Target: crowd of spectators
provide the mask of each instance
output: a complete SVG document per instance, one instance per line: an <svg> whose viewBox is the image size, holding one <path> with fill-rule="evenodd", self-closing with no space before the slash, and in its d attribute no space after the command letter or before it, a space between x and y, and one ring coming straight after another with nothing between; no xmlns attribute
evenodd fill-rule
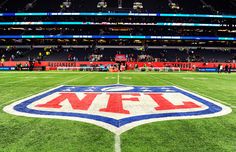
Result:
<svg viewBox="0 0 236 152"><path fill-rule="evenodd" d="M48 47L50 48L38 49L17 49L13 48L9 49L0 49L0 55L1 63L4 63L6 61L17 61L21 60L24 61L28 60L28 61L32 60L40 62L41 61L88 61L92 62L99 61L115 61L115 54L125 54L127 61L132 62L137 62L135 61L142 62L232 62L236 62L236 50L193 50L183 49L167 50L163 49L159 50L151 49L145 51L143 50L129 49L125 49L120 51L108 50L102 50L98 49L94 50L84 49L70 49L54 48Z"/></svg>

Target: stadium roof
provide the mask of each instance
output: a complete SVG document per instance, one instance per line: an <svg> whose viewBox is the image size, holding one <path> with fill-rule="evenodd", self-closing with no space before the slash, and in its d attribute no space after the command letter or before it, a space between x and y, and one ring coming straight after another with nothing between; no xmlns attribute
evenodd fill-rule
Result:
<svg viewBox="0 0 236 152"><path fill-rule="evenodd" d="M215 1L209 0L192 0L190 4L188 0L172 0L172 2L178 5L180 9L171 9L169 0L140 0L143 4L144 7L143 12L157 12L188 13L198 13L202 14L206 13L213 14L236 14L235 5L236 7L236 0L219 0ZM94 11L92 12L101 11L97 9L97 4L100 0L69 0L72 2L70 8L65 10L62 9L61 6L65 0L55 0L51 1L45 0L26 0L22 1L16 0L6 0L0 3L0 12L56 12L60 11L79 12L87 11L89 12ZM128 11L132 10L134 0L129 0L123 1L123 9L118 9L118 0L106 0L108 5L107 10L110 11ZM45 4L47 5L45 8Z"/></svg>

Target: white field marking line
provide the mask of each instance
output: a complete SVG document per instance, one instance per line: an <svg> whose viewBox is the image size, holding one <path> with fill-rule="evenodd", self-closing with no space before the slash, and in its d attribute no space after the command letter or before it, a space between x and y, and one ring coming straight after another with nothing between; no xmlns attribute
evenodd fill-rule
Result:
<svg viewBox="0 0 236 152"><path fill-rule="evenodd" d="M77 79L82 78L88 75L87 73L86 75L84 75L80 77L75 78L70 80L65 81L61 83L56 84L52 86L42 89L36 92L40 92L38 93L45 91L49 90L50 89L57 87L55 86L66 85L64 83L72 82L73 81ZM21 97L11 100L7 102L5 102L2 104L0 104L0 107L6 104L7 104L20 100L31 96L37 94L37 93L31 93L31 94Z"/></svg>
<svg viewBox="0 0 236 152"><path fill-rule="evenodd" d="M133 79L130 77L122 77L122 79L129 80Z"/></svg>
<svg viewBox="0 0 236 152"><path fill-rule="evenodd" d="M29 79L28 77L28 79L16 81L11 81L6 83L0 84L0 86L3 86L9 84L21 82L29 81L33 79L35 79L37 78L33 78Z"/></svg>
<svg viewBox="0 0 236 152"><path fill-rule="evenodd" d="M65 81L61 83L59 83L59 85L63 85L65 83L71 82L77 79L82 78L83 78L89 75L90 74L88 74L78 77L75 78L70 80ZM58 84L57 83L57 85L58 85Z"/></svg>
<svg viewBox="0 0 236 152"><path fill-rule="evenodd" d="M155 76L150 75L151 77L160 79L161 80L171 84L175 86L179 86L184 89L191 92L204 96L208 98L216 101L229 106L232 108L236 108L236 106L232 105L228 103L215 98L202 93L199 93L195 91L189 90L189 89L182 86L174 83L167 80L162 79L158 77L153 77Z"/></svg>
<svg viewBox="0 0 236 152"><path fill-rule="evenodd" d="M121 152L121 144L120 135L115 135L115 152Z"/></svg>
<svg viewBox="0 0 236 152"><path fill-rule="evenodd" d="M117 82L117 84L120 84L120 74L118 70Z"/></svg>
<svg viewBox="0 0 236 152"><path fill-rule="evenodd" d="M1 75L0 78L8 78L17 77L15 75Z"/></svg>
<svg viewBox="0 0 236 152"><path fill-rule="evenodd" d="M121 144L120 135L115 134L115 138L114 136L115 140L115 147L114 145L115 149L115 152L121 152ZM117 80L117 84L120 84L120 74L118 70Z"/></svg>
<svg viewBox="0 0 236 152"><path fill-rule="evenodd" d="M116 79L116 77L105 77L105 79Z"/></svg>
<svg viewBox="0 0 236 152"><path fill-rule="evenodd" d="M236 106L232 105L234 106L231 106L231 108L236 109Z"/></svg>

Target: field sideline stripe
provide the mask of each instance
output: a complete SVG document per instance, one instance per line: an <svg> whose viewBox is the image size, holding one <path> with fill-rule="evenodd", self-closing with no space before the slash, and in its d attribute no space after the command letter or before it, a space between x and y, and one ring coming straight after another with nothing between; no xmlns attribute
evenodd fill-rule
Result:
<svg viewBox="0 0 236 152"><path fill-rule="evenodd" d="M172 82L161 78L150 75L151 77L160 79L161 80L171 84L175 86L179 86L188 91L201 95L216 101L221 103L224 104L225 104L231 107L232 108L236 108L236 106L230 104L226 102L220 100L207 95L202 93L199 93L195 91L193 91L185 87L183 87L183 86Z"/></svg>
<svg viewBox="0 0 236 152"><path fill-rule="evenodd" d="M58 83L52 86L42 89L38 91L37 92L37 93L32 93L28 95L14 99L7 102L5 102L2 104L0 104L0 107L6 104L12 103L12 102L20 100L31 96L38 93L48 90L53 88L57 86L64 85L65 85L65 83L71 82L77 79L82 78L88 75L87 73L86 75L84 75L80 77L75 78L70 80L65 81L61 83Z"/></svg>

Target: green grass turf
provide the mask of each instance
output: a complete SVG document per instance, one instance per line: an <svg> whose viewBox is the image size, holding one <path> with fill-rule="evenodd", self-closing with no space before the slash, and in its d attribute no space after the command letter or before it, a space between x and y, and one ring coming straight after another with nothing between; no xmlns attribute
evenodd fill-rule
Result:
<svg viewBox="0 0 236 152"><path fill-rule="evenodd" d="M101 152L109 152L114 151L114 134L100 127L90 124L74 121L46 119L20 117L8 114L2 111L3 107L15 101L49 89L61 85L96 85L117 84L118 73L94 73L72 72L38 72L34 73L30 72L2 72L0 75L0 92L1 96L0 101L0 151L7 152L42 152L56 152L60 151L77 152L86 152L90 151ZM156 122L139 126L126 132L121 135L121 148L122 152L164 152L168 151L179 152L187 152L191 151L202 152L220 152L224 151L229 152L236 152L236 74L229 74L189 73L134 73L126 72L120 74L120 84L151 86L177 86L224 103L232 107L233 112L225 116L205 119L185 120L176 120Z"/></svg>

